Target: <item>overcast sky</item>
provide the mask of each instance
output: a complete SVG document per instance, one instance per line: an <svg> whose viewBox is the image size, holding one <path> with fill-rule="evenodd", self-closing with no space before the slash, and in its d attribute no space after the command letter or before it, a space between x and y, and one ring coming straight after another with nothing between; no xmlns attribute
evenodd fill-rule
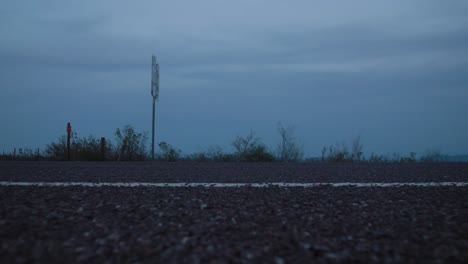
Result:
<svg viewBox="0 0 468 264"><path fill-rule="evenodd" d="M295 127L295 135L304 146L306 156L319 156L322 146L350 140L360 134L366 153L422 153L435 148L446 154L468 154L468 2L464 0L442 1L423 0L363 1L218 1L50 1L3 1L0 7L0 150L11 151L15 147L41 148L65 133L66 123L70 122L78 135L114 138L115 128L130 124L139 130L151 131L151 115L152 103L150 88L151 55L155 54L160 64L160 97L156 112L156 141L166 141L188 153L206 150L209 146L218 145L231 152L230 142L238 135L244 135L252 131L274 150L278 140L277 123Z"/></svg>

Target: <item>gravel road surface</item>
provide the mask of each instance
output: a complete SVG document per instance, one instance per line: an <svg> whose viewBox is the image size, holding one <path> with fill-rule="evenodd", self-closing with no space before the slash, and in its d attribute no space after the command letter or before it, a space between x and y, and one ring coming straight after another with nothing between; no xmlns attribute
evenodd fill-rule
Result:
<svg viewBox="0 0 468 264"><path fill-rule="evenodd" d="M218 188L192 187L165 188L161 187L62 187L0 186L0 263L10 263L127 262L138 263L304 263L468 263L468 187L445 186L441 187L320 187ZM446 182L468 182L468 164L319 164L286 164L206 163L126 163L0 162L0 181L33 181L62 182L66 181L111 182Z"/></svg>

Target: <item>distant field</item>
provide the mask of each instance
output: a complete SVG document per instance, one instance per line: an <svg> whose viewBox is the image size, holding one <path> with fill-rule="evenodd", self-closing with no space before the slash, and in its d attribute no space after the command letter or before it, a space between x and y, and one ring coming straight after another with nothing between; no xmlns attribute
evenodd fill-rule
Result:
<svg viewBox="0 0 468 264"><path fill-rule="evenodd" d="M398 187L341 187L321 186L308 188L296 187L279 187L257 188L249 187L227 188L185 187L86 187L78 186L60 187L8 186L0 185L0 263L46 262L181 262L253 262L282 263L298 262L341 263L346 262L409 263L466 263L468 257L468 187L447 186L431 187L402 186ZM0 162L0 182L50 182L197 183L279 183L407 183L468 182L468 164L458 163L404 164L268 163L149 163L23 162Z"/></svg>

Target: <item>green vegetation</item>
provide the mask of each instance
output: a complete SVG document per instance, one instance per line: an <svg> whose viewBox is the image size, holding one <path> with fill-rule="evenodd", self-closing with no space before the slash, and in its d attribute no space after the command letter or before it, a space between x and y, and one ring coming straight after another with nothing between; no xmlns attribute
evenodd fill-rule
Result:
<svg viewBox="0 0 468 264"><path fill-rule="evenodd" d="M114 145L112 141L104 138L97 138L92 135L80 138L76 132L71 132L70 143L70 159L77 161L138 161L146 159L146 155L147 133L143 132L144 133L137 132L132 126L126 125L122 129L117 128L115 132L116 144ZM67 148L66 135L61 136L54 142L47 144L44 152L40 159L57 160L66 160L67 154Z"/></svg>
<svg viewBox="0 0 468 264"><path fill-rule="evenodd" d="M303 147L296 138L292 127L285 127L280 123L278 123L279 142L275 151L271 150L252 131L244 136L238 136L231 142L234 152L225 152L220 146L211 146L205 151L182 156L181 150L166 142L159 142L155 160L170 162L178 161L217 162L270 162L274 161L289 162L342 162L399 163L430 162L457 161L468 161L461 158L444 155L440 150L429 150L418 158L417 153L411 152L403 157L395 153L391 155L382 155L371 153L367 158L364 154L360 135L356 137L349 144L341 143L322 147L321 158L312 158L304 159ZM80 138L76 132L71 132L70 145L70 159L76 161L143 161L151 159L147 150L148 138L148 133L136 131L132 126L127 125L122 128L117 128L115 132L115 142L109 139L97 138L92 135ZM66 135L57 138L57 140L46 145L45 150L41 153L38 149L34 150L27 148L14 149L12 153L0 154L0 160L67 160L67 148Z"/></svg>

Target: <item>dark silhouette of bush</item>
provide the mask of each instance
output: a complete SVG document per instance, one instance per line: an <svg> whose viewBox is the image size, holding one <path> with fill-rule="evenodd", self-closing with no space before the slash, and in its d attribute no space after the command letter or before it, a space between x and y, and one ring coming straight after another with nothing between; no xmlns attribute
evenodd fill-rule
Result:
<svg viewBox="0 0 468 264"><path fill-rule="evenodd" d="M137 132L131 125L126 125L121 129L117 128L115 132L116 142L116 151L118 151L118 160L127 161L141 161L146 159L146 146L148 139L147 132Z"/></svg>
<svg viewBox="0 0 468 264"><path fill-rule="evenodd" d="M401 157L400 159L400 163L413 163L417 161L416 156L416 152L410 152L410 156L405 157Z"/></svg>
<svg viewBox="0 0 468 264"><path fill-rule="evenodd" d="M137 161L146 159L146 146L147 137L146 133L142 133L136 132L132 126L127 125L122 129L117 128L115 133L117 141L117 146L114 145L111 140L106 139L101 143L102 138L97 138L92 135L85 137L79 138L76 132L71 132L70 143L70 148L71 160L92 161L119 160ZM57 141L47 144L45 151L48 159L59 160L66 160L66 154L67 150L66 143L66 136L63 135L58 138Z"/></svg>
<svg viewBox="0 0 468 264"><path fill-rule="evenodd" d="M39 149L32 150L34 149L28 148L19 148L17 149L15 148L12 153L4 153L0 154L0 160L3 160L7 161L12 160L33 161L39 160L43 159L43 158L40 153Z"/></svg>
<svg viewBox="0 0 468 264"><path fill-rule="evenodd" d="M368 162L373 163L385 163L389 162L389 160L386 156L382 155L377 155L379 154L372 153L368 160Z"/></svg>
<svg viewBox="0 0 468 264"><path fill-rule="evenodd" d="M322 160L324 161L339 162L345 162L352 161L351 157L349 153L348 148L343 142L341 145L339 144L332 145L328 147L329 148L325 147L322 149Z"/></svg>
<svg viewBox="0 0 468 264"><path fill-rule="evenodd" d="M291 127L286 128L280 123L278 123L278 131L280 135L281 139L280 143L278 145L278 159L282 161L297 161L303 159L304 154L303 150L303 146L299 145L296 141L296 139L294 136L294 129Z"/></svg>
<svg viewBox="0 0 468 264"><path fill-rule="evenodd" d="M420 157L420 161L423 162L440 162L447 161L447 156L442 154L443 153L439 150L428 150L424 155Z"/></svg>
<svg viewBox="0 0 468 264"><path fill-rule="evenodd" d="M66 136L60 136L57 140L56 142L52 142L46 145L46 147L45 152L48 157L57 160L65 160L66 150Z"/></svg>
<svg viewBox="0 0 468 264"><path fill-rule="evenodd" d="M236 139L232 143L232 144L236 151L233 156L239 161L260 162L268 162L274 160L274 156L260 140L259 138L255 136L253 132L250 132L246 137L237 136Z"/></svg>
<svg viewBox="0 0 468 264"><path fill-rule="evenodd" d="M87 137L79 138L77 132L72 132L70 142L71 160L97 161L110 160L114 158L113 151L113 147L111 142L107 141L105 146L104 157L101 148L101 140L91 135ZM66 136L60 136L57 141L46 145L46 149L45 151L49 158L56 160L66 160Z"/></svg>
<svg viewBox="0 0 468 264"><path fill-rule="evenodd" d="M160 142L158 145L160 149L161 152L157 154L157 159L159 160L172 162L180 160L181 152L181 150L177 149L168 143L164 142Z"/></svg>
<svg viewBox="0 0 468 264"><path fill-rule="evenodd" d="M344 143L332 145L328 147L323 147L322 152L322 158L321 156L322 161L341 162L354 162L363 160L363 146L360 139L360 135L359 137L354 138L351 145L351 151L349 151L348 144Z"/></svg>
<svg viewBox="0 0 468 264"><path fill-rule="evenodd" d="M243 161L254 162L270 162L274 161L274 157L273 153L269 152L266 147L262 144L258 144L260 145L256 145L249 149L249 151L243 155L242 159Z"/></svg>
<svg viewBox="0 0 468 264"><path fill-rule="evenodd" d="M189 161L206 162L210 161L219 162L227 162L238 161L235 156L234 154L226 153L224 153L221 147L217 146L210 146L206 152L199 152L188 155L183 159Z"/></svg>

